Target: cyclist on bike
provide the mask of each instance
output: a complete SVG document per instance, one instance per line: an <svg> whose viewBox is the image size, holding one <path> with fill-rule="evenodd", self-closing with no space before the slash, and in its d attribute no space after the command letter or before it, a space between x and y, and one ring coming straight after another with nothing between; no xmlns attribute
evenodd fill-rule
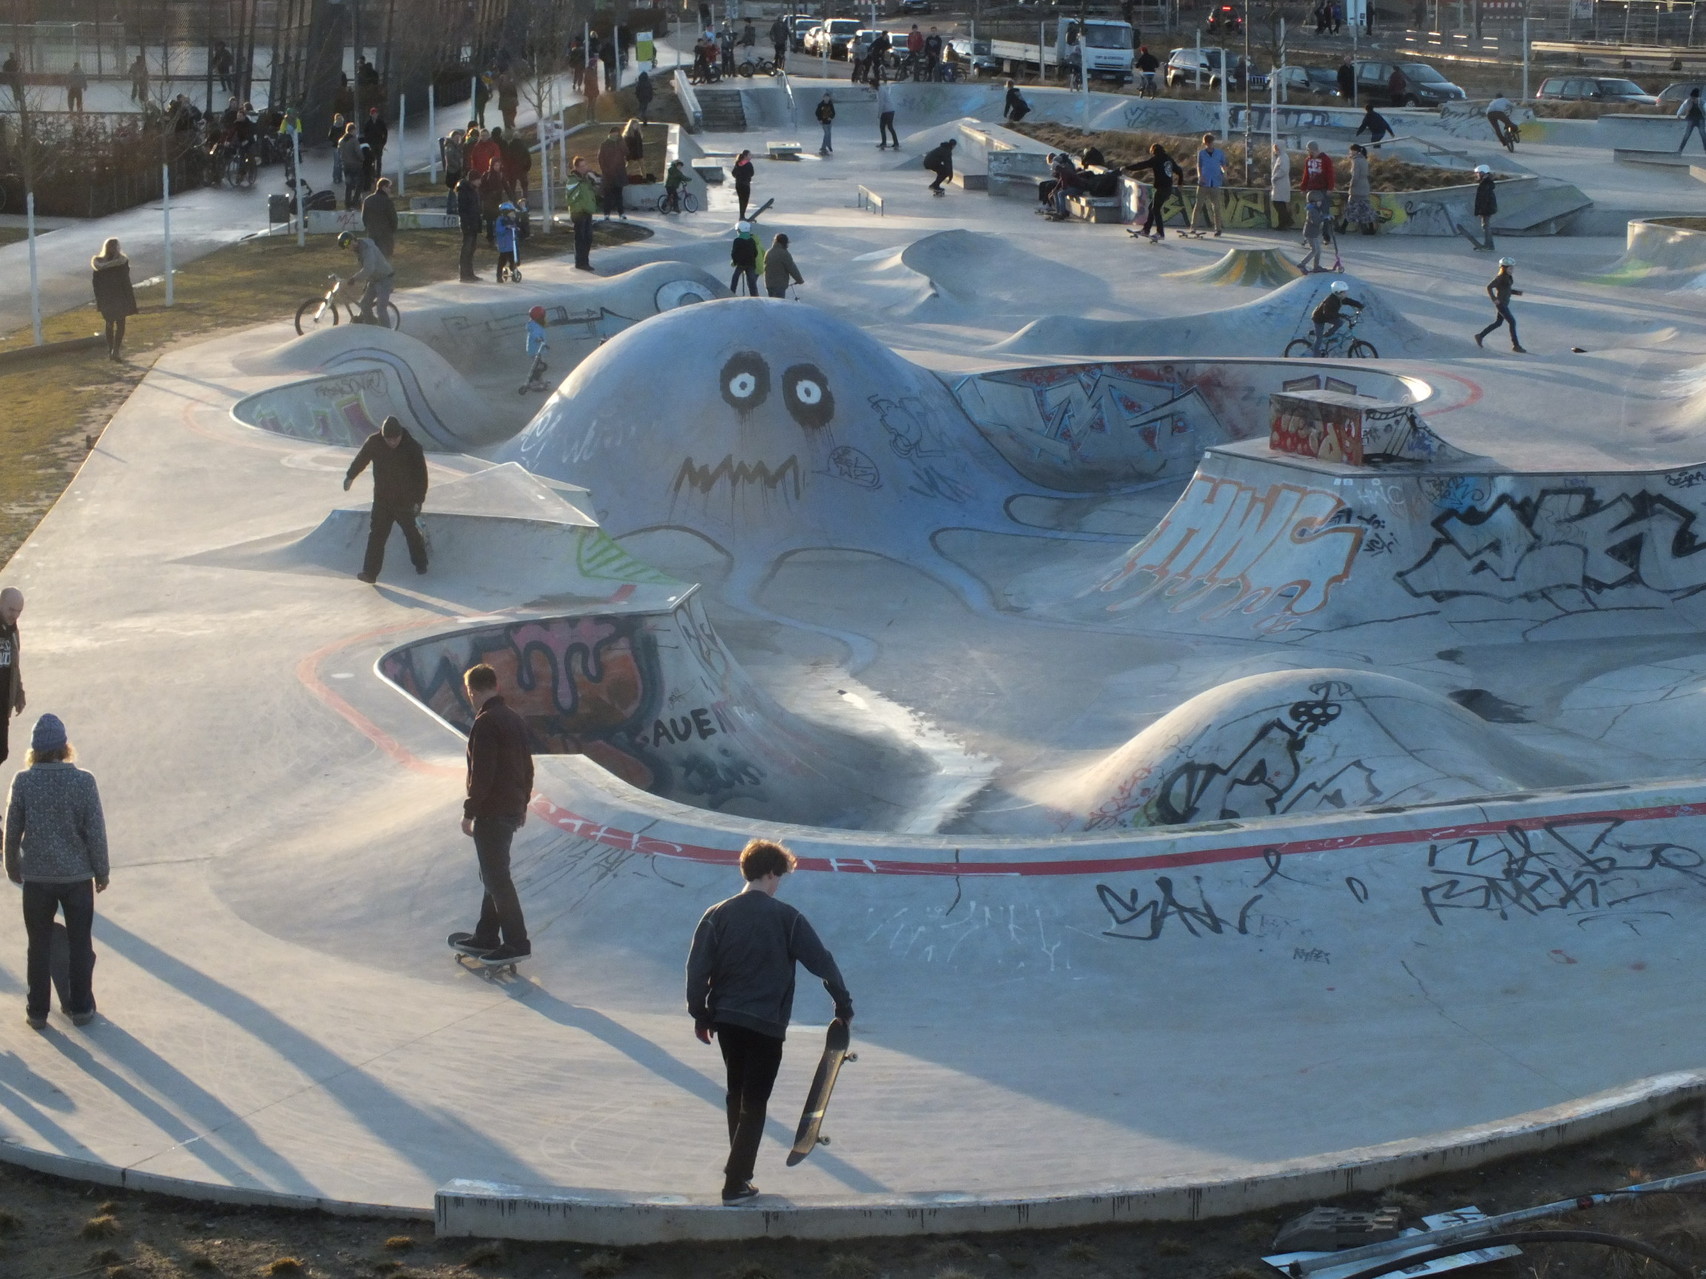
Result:
<svg viewBox="0 0 1706 1279"><path fill-rule="evenodd" d="M1348 306L1360 311L1365 304L1349 297L1349 284L1341 280L1333 283L1328 293L1314 309L1311 315L1314 328L1312 354L1318 359L1325 354L1326 346L1345 323L1344 308Z"/></svg>
<svg viewBox="0 0 1706 1279"><path fill-rule="evenodd" d="M353 232L345 231L338 236L339 248L354 248L359 264L359 269L344 282L350 287L362 282L366 286L359 305L361 310L352 322L385 325L394 279L394 268L371 238L357 237Z"/></svg>
<svg viewBox="0 0 1706 1279"><path fill-rule="evenodd" d="M1510 147L1515 126L1511 117L1512 103L1501 90L1487 106L1485 114L1495 133L1497 139L1502 146Z"/></svg>

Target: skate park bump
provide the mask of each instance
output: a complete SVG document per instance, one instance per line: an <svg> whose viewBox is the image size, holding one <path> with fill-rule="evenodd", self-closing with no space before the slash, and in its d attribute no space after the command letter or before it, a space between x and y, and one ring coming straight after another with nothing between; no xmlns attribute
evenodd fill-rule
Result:
<svg viewBox="0 0 1706 1279"><path fill-rule="evenodd" d="M1231 247L1218 262L1197 268L1165 273L1167 278L1218 285L1253 287L1277 287L1303 277L1304 271L1282 250L1265 247Z"/></svg>

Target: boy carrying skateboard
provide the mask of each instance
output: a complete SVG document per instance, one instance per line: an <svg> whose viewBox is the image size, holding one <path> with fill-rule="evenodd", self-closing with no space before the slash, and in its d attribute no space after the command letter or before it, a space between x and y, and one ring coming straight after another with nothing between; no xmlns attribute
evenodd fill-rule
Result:
<svg viewBox="0 0 1706 1279"><path fill-rule="evenodd" d="M726 1099L730 1144L722 1197L726 1206L739 1203L760 1193L751 1180L764 1126L767 1104L781 1060L793 999L796 961L822 980L835 1005L835 1016L846 1023L853 1018L852 1000L834 960L802 913L774 898L782 877L795 867L795 858L785 847L767 840L754 839L742 850L739 863L745 885L742 892L707 909L695 931L687 967L687 1004L700 1042L707 1044L717 1037L728 1074Z"/></svg>

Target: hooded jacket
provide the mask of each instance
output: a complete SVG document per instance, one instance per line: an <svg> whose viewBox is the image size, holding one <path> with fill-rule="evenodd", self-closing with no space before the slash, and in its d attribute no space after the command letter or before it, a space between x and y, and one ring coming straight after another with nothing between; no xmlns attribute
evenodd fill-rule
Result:
<svg viewBox="0 0 1706 1279"><path fill-rule="evenodd" d="M110 259L91 258L93 294L97 308L105 319L114 320L136 314L138 309L130 275L128 258L121 253Z"/></svg>
<svg viewBox="0 0 1706 1279"><path fill-rule="evenodd" d="M374 474L374 502L377 507L410 508L423 504L428 488L428 475L423 449L407 429L403 427L400 442L394 447L386 443L381 433L377 432L369 436L346 473L346 479L353 481L371 462Z"/></svg>

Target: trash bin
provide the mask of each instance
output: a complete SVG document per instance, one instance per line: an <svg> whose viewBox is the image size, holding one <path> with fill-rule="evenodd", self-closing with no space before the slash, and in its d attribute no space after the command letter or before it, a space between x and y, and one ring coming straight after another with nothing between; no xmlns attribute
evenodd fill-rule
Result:
<svg viewBox="0 0 1706 1279"><path fill-rule="evenodd" d="M269 223L274 224L288 222L292 216L292 202L290 196L285 193L273 193L268 196L268 211Z"/></svg>

